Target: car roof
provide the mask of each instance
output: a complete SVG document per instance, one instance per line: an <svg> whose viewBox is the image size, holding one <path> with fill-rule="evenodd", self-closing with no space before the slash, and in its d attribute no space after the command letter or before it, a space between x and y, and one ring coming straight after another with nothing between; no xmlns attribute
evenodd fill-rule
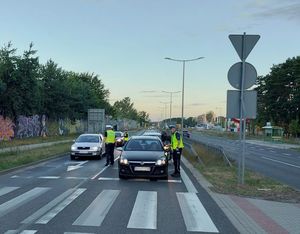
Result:
<svg viewBox="0 0 300 234"><path fill-rule="evenodd" d="M145 132L141 135L147 136L148 135L157 135L158 136L162 134L159 132L152 132L148 131L150 132Z"/></svg>

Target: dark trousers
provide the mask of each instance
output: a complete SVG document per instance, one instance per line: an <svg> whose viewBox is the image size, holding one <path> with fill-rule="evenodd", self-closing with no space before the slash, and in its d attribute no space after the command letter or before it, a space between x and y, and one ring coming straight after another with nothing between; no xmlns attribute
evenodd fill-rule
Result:
<svg viewBox="0 0 300 234"><path fill-rule="evenodd" d="M108 143L105 145L106 149L105 147L106 155L106 160L107 164L111 163L112 165L114 162L114 150L115 144L113 143Z"/></svg>
<svg viewBox="0 0 300 234"><path fill-rule="evenodd" d="M176 151L176 150L173 151L173 155L174 169L175 169L174 173L180 174L180 165L181 157L182 149L180 149Z"/></svg>

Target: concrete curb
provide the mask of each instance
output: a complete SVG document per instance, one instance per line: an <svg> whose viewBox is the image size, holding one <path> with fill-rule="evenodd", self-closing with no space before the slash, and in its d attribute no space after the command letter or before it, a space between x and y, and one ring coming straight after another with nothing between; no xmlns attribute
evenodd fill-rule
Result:
<svg viewBox="0 0 300 234"><path fill-rule="evenodd" d="M26 164L15 167L1 171L0 170L0 175L8 174L8 173L22 169L28 167L36 166L37 165L43 163L47 161L61 157L68 156L69 154L70 153L66 153L64 154L60 154L48 157L48 158L43 159Z"/></svg>

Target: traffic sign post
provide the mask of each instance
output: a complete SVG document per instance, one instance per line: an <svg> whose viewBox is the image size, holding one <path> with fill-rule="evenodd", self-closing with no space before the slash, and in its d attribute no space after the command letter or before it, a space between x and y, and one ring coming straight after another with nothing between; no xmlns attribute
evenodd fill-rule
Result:
<svg viewBox="0 0 300 234"><path fill-rule="evenodd" d="M241 157L238 158L238 184L244 184L245 155L245 142L246 122L246 118L256 118L256 111L257 95L256 91L250 90L252 91L246 90L254 85L257 78L257 74L256 70L253 65L245 61L248 56L256 44L260 37L259 35L248 35L247 36L245 32L243 35L229 35L229 38L240 58L241 62L236 63L229 69L228 74L228 80L231 85L238 90L229 90L227 94L227 118L240 118L240 132L239 137L240 143L242 147Z"/></svg>

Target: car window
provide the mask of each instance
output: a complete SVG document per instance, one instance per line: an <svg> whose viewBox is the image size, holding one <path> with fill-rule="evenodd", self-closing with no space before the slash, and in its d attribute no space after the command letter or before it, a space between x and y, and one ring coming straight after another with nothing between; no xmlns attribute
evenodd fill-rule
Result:
<svg viewBox="0 0 300 234"><path fill-rule="evenodd" d="M78 137L76 141L76 142L80 142L78 143L83 142L93 143L97 143L99 142L99 138L98 136L88 135L82 135Z"/></svg>
<svg viewBox="0 0 300 234"><path fill-rule="evenodd" d="M125 147L124 151L163 151L162 145L161 144L159 140L151 139L133 139L129 141Z"/></svg>

